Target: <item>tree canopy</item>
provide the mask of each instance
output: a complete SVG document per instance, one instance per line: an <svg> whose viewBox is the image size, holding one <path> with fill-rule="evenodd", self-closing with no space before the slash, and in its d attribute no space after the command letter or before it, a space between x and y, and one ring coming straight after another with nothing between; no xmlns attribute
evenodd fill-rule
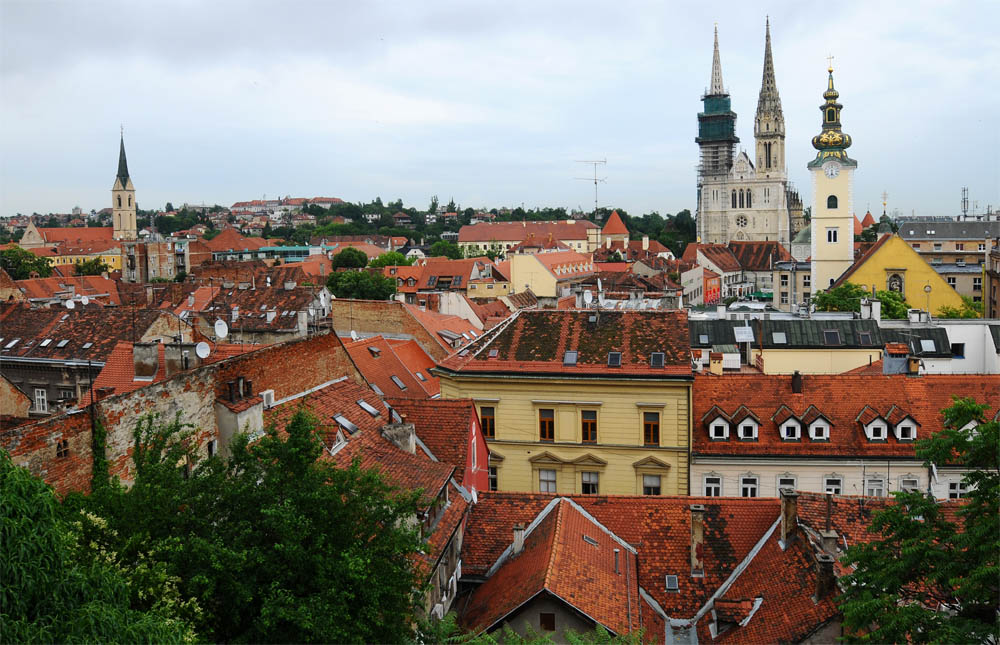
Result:
<svg viewBox="0 0 1000 645"><path fill-rule="evenodd" d="M88 276L100 275L111 270L111 267L99 257L95 257L88 260L76 262L74 268L77 275Z"/></svg>
<svg viewBox="0 0 1000 645"><path fill-rule="evenodd" d="M430 249L429 255L433 257L447 257L450 259L462 259L464 256L462 249L455 243L443 240L439 240L432 245Z"/></svg>
<svg viewBox="0 0 1000 645"><path fill-rule="evenodd" d="M374 258L369 262L369 266L379 268L387 266L409 266L413 264L413 259L409 258L397 251L391 251Z"/></svg>
<svg viewBox="0 0 1000 645"><path fill-rule="evenodd" d="M936 315L940 318L951 319L970 319L983 317L983 306L982 302L974 302L970 297L962 295L962 307L957 307L947 306L941 307Z"/></svg>
<svg viewBox="0 0 1000 645"><path fill-rule="evenodd" d="M376 471L361 470L357 462L343 469L323 459L324 448L313 417L300 409L282 430L270 427L256 443L240 433L231 444L229 457L198 458L190 430L177 419L167 424L147 416L136 430L134 485L128 489L111 481L98 486L92 496L71 498L66 507L80 506L107 519L108 531L89 531L83 542L95 553L109 552L121 568L135 571L161 566L168 580L176 580L179 597L189 604L184 614L200 638L214 642L401 642L410 638L420 583L410 563L422 544L412 520L417 509L417 493L403 493L385 483ZM150 584L130 597L133 610L146 610L158 596L155 577L148 576Z"/></svg>
<svg viewBox="0 0 1000 645"><path fill-rule="evenodd" d="M996 611L1000 603L1000 435L998 421L986 419L987 406L956 397L952 406L943 410L944 430L916 444L916 455L928 465L958 463L971 470L962 479L967 501L953 517L931 496L920 492L894 493L897 502L874 514L868 531L878 536L870 542L856 542L847 551L843 559L857 568L843 580L845 592L839 601L844 614L844 625L850 640L879 643L928 642L956 643L997 641L1000 636L1000 620Z"/></svg>
<svg viewBox="0 0 1000 645"><path fill-rule="evenodd" d="M338 298L386 300L396 292L396 284L394 280L379 273L367 271L348 270L332 273L327 280L327 287Z"/></svg>
<svg viewBox="0 0 1000 645"><path fill-rule="evenodd" d="M818 292L813 296L812 301L818 311L860 312L861 300L872 297L862 286L850 282L846 282L838 287ZM875 292L875 298L881 301L881 317L891 319L901 319L906 318L908 306L900 293L886 290L880 290Z"/></svg>
<svg viewBox="0 0 1000 645"><path fill-rule="evenodd" d="M0 251L0 266L15 280L19 280L31 278L34 271L40 277L50 277L53 272L52 263L50 258L37 256L33 253L19 246L15 246Z"/></svg>
<svg viewBox="0 0 1000 645"><path fill-rule="evenodd" d="M368 263L368 257L364 252L352 247L348 247L333 256L332 261L332 266L334 269L343 268L360 268L365 267Z"/></svg>

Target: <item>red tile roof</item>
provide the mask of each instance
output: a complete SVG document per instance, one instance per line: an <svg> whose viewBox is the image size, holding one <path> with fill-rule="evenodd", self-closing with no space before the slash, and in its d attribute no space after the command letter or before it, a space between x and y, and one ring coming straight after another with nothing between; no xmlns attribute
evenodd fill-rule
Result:
<svg viewBox="0 0 1000 645"><path fill-rule="evenodd" d="M557 252L540 253L532 256L558 280L564 280L584 277L594 274L595 266L589 257L574 251L555 251Z"/></svg>
<svg viewBox="0 0 1000 645"><path fill-rule="evenodd" d="M113 237L113 227L58 227L54 228L36 228L46 242L50 244L57 244L70 243L76 245L88 242L110 241Z"/></svg>
<svg viewBox="0 0 1000 645"><path fill-rule="evenodd" d="M110 393L115 394L130 392L145 386L165 380L165 345L161 344L157 347L158 355L158 366L152 380L136 380L133 355L133 343L126 341L119 341L106 360L104 367L94 381L93 389L111 388ZM218 362L228 358L261 349L262 345L214 344L208 358L201 360L202 365ZM191 352L192 370L196 360L192 347Z"/></svg>
<svg viewBox="0 0 1000 645"><path fill-rule="evenodd" d="M619 375L653 377L690 376L689 343L686 311L625 311L601 312L596 322L589 322L593 312L576 310L522 310L508 323L492 330L468 348L443 360L439 367L454 372L530 372L568 375L573 374L612 377ZM651 355L655 352L664 352L664 367L651 367ZM621 367L608 367L609 352L621 352ZM563 365L566 351L577 351L576 365Z"/></svg>
<svg viewBox="0 0 1000 645"><path fill-rule="evenodd" d="M487 256L455 260L439 257L433 257L427 258L417 284L418 290L429 290L440 289L444 279L451 279L450 288L464 291L468 287L468 283L475 279L483 279L485 275L506 282L506 277L500 274L493 262ZM434 283L430 282L433 277Z"/></svg>
<svg viewBox="0 0 1000 645"><path fill-rule="evenodd" d="M861 223L863 228L866 229L876 224L877 223L875 219L872 215L870 211L867 211Z"/></svg>
<svg viewBox="0 0 1000 645"><path fill-rule="evenodd" d="M727 273L736 272L741 270L741 266L739 261L733 252L727 246L719 244L700 244L698 250L705 258L721 270Z"/></svg>
<svg viewBox="0 0 1000 645"><path fill-rule="evenodd" d="M434 361L414 339L389 339L389 343L395 355L410 372L415 375L425 389L432 397L440 394L440 383L438 377L429 371L436 365ZM421 376L427 381L421 380Z"/></svg>
<svg viewBox="0 0 1000 645"><path fill-rule="evenodd" d="M742 269L750 271L768 271L772 269L775 262L784 261L792 261L793 259L789 252L778 241L730 241L729 247Z"/></svg>
<svg viewBox="0 0 1000 645"><path fill-rule="evenodd" d="M858 236L863 232L863 226L861 222L855 214L853 218L854 225L853 230L853 235Z"/></svg>
<svg viewBox="0 0 1000 645"><path fill-rule="evenodd" d="M557 221L508 222L482 223L462 226L459 232L458 242L474 242L484 243L493 242L524 241L530 232L538 239L543 239L551 233L556 240L587 240L589 230L598 228L596 224L588 220L561 220Z"/></svg>
<svg viewBox="0 0 1000 645"><path fill-rule="evenodd" d="M629 235L628 230L616 210L611 213L602 230L602 235L606 236L611 235Z"/></svg>
<svg viewBox="0 0 1000 645"><path fill-rule="evenodd" d="M891 424L909 415L917 422L916 439L925 439L942 428L941 410L951 405L951 395L966 396L992 406L991 416L1000 404L995 393L1000 392L1000 375L927 375L918 377L872 374L802 375L802 393L792 393L792 375L737 374L724 376L699 375L695 378L693 418L693 453L703 455L786 455L896 457L914 458L914 442L896 440ZM832 424L829 441L812 441L805 426L800 441L785 441L779 435L778 423L773 418L784 405L800 420L807 412L820 414ZM733 416L741 407L751 412L761 423L756 441L740 441L736 436L736 427L731 427L728 441L710 440L708 428L715 415L713 407ZM891 421L887 441L875 442L867 440L862 424L878 416Z"/></svg>
<svg viewBox="0 0 1000 645"><path fill-rule="evenodd" d="M245 237L232 227L227 227L216 236L210 240L202 240L205 246L212 252L237 251L249 251L256 250L264 246L270 246L272 242L263 238Z"/></svg>
<svg viewBox="0 0 1000 645"><path fill-rule="evenodd" d="M89 300L104 304L121 305L116 281L100 276L74 276L65 277L36 278L16 281L16 285L28 299L61 297L67 299L71 288L76 296L87 296Z"/></svg>
<svg viewBox="0 0 1000 645"><path fill-rule="evenodd" d="M604 528L569 499L559 499L526 535L522 552L511 557L483 584L473 592L462 615L462 623L475 633L491 628L527 601L543 591L555 596L614 633L621 634L640 628L639 609L640 599L634 579L637 569L637 560L633 549L607 533ZM615 571L615 551L619 552L619 572Z"/></svg>
<svg viewBox="0 0 1000 645"><path fill-rule="evenodd" d="M547 236L539 238L532 232L526 236L524 240L510 248L507 252L508 256L510 254L525 252L532 252L535 250L544 250L548 251L557 250L567 250L571 248L568 245L556 239L551 232Z"/></svg>
<svg viewBox="0 0 1000 645"><path fill-rule="evenodd" d="M381 336L375 336L370 338L349 342L344 344L353 362L369 384L377 386L379 390L387 396L411 398L428 398L433 395L425 386L425 382L418 379L399 358L388 341ZM393 377L400 380L402 387L394 381Z"/></svg>
<svg viewBox="0 0 1000 645"><path fill-rule="evenodd" d="M386 397L386 402L401 415L405 415L405 421L414 424L418 436L439 461L456 466L455 478L458 483L462 483L467 464L471 432L471 425L476 412L472 399L420 399Z"/></svg>
<svg viewBox="0 0 1000 645"><path fill-rule="evenodd" d="M479 337L481 333L474 325L463 318L457 316L428 311L421 311L419 307L415 305L405 304L405 308L413 317L422 326L448 351L456 350L448 336L455 335L460 337L454 341L463 346Z"/></svg>

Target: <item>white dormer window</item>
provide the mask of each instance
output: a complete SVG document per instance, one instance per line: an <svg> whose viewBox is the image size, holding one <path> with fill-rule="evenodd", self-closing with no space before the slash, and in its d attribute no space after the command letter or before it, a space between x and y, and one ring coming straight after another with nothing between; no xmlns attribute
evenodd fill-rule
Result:
<svg viewBox="0 0 1000 645"><path fill-rule="evenodd" d="M814 441L828 441L830 438L830 425L825 419L817 419L810 424L809 429L810 438Z"/></svg>
<svg viewBox="0 0 1000 645"><path fill-rule="evenodd" d="M908 417L899 422L895 427L895 433L897 441L913 441L916 437L916 424L912 418Z"/></svg>
<svg viewBox="0 0 1000 645"><path fill-rule="evenodd" d="M729 423L721 418L716 418L710 425L709 432L711 440L727 440L729 435Z"/></svg>
<svg viewBox="0 0 1000 645"><path fill-rule="evenodd" d="M876 419L865 426L865 431L867 436L870 441L887 441L887 424L881 419Z"/></svg>
<svg viewBox="0 0 1000 645"><path fill-rule="evenodd" d="M788 419L781 425L780 430L781 438L786 441L796 441L801 439L801 427L798 421L794 419Z"/></svg>
<svg viewBox="0 0 1000 645"><path fill-rule="evenodd" d="M749 417L740 423L738 431L739 439L745 441L757 440L758 426L757 422L750 418Z"/></svg>

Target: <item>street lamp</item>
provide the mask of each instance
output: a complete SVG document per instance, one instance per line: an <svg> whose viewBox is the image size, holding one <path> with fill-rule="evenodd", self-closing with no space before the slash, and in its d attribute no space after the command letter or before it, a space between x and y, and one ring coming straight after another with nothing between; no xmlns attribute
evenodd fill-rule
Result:
<svg viewBox="0 0 1000 645"><path fill-rule="evenodd" d="M927 309L928 321L930 318L931 313L930 310L930 296L932 288L928 281L924 288L924 291L926 295Z"/></svg>

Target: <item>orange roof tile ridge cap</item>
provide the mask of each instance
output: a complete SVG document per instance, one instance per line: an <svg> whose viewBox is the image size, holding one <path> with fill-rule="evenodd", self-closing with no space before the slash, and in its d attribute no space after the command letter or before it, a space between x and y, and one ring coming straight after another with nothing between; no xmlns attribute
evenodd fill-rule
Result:
<svg viewBox="0 0 1000 645"><path fill-rule="evenodd" d="M525 529L523 538L526 540L531 533L545 518L560 501L564 497L555 497L538 513ZM486 577L491 577L512 555L513 543L507 546L487 572Z"/></svg>
<svg viewBox="0 0 1000 645"><path fill-rule="evenodd" d="M691 620L692 623L696 623L713 607L715 600L724 595L732 585L748 567L755 557L759 553L781 523L781 515L779 510L778 516L771 526L758 541L747 555L736 567L730 575L706 601L702 607Z"/></svg>
<svg viewBox="0 0 1000 645"><path fill-rule="evenodd" d="M563 515L566 507L563 502L568 501L566 498L558 497L554 511L556 514L554 518L555 525L552 532L551 539L551 543L542 584L543 589L547 590L555 595L553 578L555 573L557 559L563 548L561 529L565 523ZM525 530L525 537L527 537L529 531Z"/></svg>
<svg viewBox="0 0 1000 645"><path fill-rule="evenodd" d="M637 549L616 534L604 525L591 514L571 498L565 498L568 503L578 512L617 542L632 553L637 555Z"/></svg>
<svg viewBox="0 0 1000 645"><path fill-rule="evenodd" d="M523 309L517 309L512 315L492 329L491 329L489 333L493 334L472 356L472 358L476 358L484 350L498 337L500 333L508 327L514 320L518 318L522 310Z"/></svg>

